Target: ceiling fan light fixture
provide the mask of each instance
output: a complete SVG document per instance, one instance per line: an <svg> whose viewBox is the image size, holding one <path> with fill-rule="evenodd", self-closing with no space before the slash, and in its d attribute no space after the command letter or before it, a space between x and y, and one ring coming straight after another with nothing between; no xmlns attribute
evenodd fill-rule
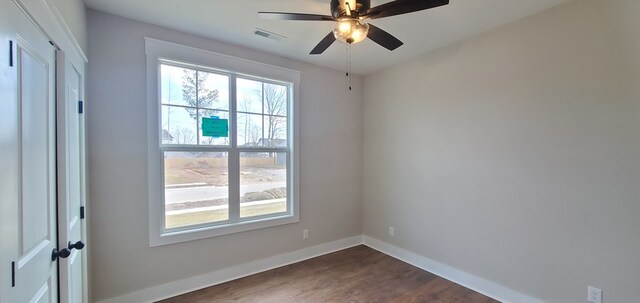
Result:
<svg viewBox="0 0 640 303"><path fill-rule="evenodd" d="M338 21L337 25L333 32L335 39L341 42L349 44L356 43L363 41L367 36L369 29L369 25L365 23L358 19L352 18L346 18Z"/></svg>

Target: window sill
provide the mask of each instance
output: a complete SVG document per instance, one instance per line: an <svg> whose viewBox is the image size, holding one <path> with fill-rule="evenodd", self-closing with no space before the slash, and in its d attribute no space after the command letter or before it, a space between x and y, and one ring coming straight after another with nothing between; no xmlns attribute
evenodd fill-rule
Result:
<svg viewBox="0 0 640 303"><path fill-rule="evenodd" d="M150 239L150 247L154 247L190 241L226 235L253 230L300 222L297 216L287 214L279 217L273 217L249 221L239 222L222 225L210 226L185 230L167 231L156 235L152 235Z"/></svg>

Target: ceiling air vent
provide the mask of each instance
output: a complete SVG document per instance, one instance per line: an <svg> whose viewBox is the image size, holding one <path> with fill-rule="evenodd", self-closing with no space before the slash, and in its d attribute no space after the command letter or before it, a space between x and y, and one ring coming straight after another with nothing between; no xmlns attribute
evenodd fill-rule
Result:
<svg viewBox="0 0 640 303"><path fill-rule="evenodd" d="M270 39L276 41L281 41L287 38L287 37L262 29L258 28L255 29L254 34L261 37Z"/></svg>

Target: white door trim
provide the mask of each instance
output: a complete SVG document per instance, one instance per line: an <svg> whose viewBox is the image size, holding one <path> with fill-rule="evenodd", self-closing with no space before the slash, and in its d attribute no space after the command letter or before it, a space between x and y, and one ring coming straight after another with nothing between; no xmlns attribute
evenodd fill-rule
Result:
<svg viewBox="0 0 640 303"><path fill-rule="evenodd" d="M86 66L88 60L64 19L52 0L1 0L8 2L13 2L19 7L59 50L63 50L65 54L64 58L69 66L73 66L79 73L84 81ZM81 189L81 198L86 209L87 199L86 164L85 166L86 159L84 149L85 141L84 118L81 118L81 128L80 132L82 149L81 152L81 177L84 188ZM85 252L82 255L83 271L83 302L88 302L90 295L88 285L88 256L89 248L85 248ZM84 101L84 83L79 88L79 98ZM82 220L83 235L88 235L88 230L86 224L86 220ZM62 127L61 121L58 121L57 127ZM63 248L62 244L58 244L59 248ZM88 218L89 212L87 211L86 218ZM87 243L87 239L82 240ZM60 279L66 279L61 276Z"/></svg>
<svg viewBox="0 0 640 303"><path fill-rule="evenodd" d="M59 48L66 51L70 60L79 61L74 64L85 63L89 61L68 26L65 22L61 14L51 0L12 0L33 20L37 21L36 23Z"/></svg>

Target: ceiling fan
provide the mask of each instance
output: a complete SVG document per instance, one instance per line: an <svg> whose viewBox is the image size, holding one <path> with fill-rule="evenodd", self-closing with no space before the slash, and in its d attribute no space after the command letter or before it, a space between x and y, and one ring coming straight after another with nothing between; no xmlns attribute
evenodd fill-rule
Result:
<svg viewBox="0 0 640 303"><path fill-rule="evenodd" d="M279 20L312 21L330 21L337 22L335 29L319 42L315 48L309 53L313 55L322 53L337 40L344 43L351 44L359 42L367 38L371 39L376 43L392 51L401 46L403 42L387 32L371 24L363 21L370 19L375 19L399 15L433 8L449 4L449 0L396 0L371 8L371 0L331 0L331 16L327 15L308 14L302 13L272 12L259 12L258 14L263 18Z"/></svg>

